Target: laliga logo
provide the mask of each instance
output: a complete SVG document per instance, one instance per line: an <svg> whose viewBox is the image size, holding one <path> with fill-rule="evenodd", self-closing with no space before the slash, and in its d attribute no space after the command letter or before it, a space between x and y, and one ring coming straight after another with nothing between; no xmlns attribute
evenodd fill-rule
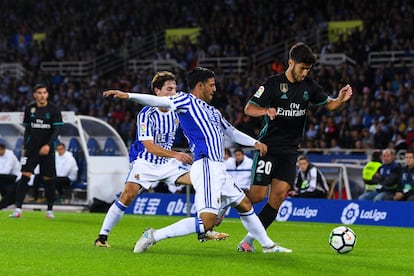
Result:
<svg viewBox="0 0 414 276"><path fill-rule="evenodd" d="M292 212L292 202L285 200L282 204L279 209L279 211L276 218L277 221L287 221L290 216Z"/></svg>
<svg viewBox="0 0 414 276"><path fill-rule="evenodd" d="M353 224L356 220L358 217L360 212L359 209L359 205L355 203L350 203L349 205L344 208L341 217L341 222L344 224Z"/></svg>
<svg viewBox="0 0 414 276"><path fill-rule="evenodd" d="M350 203L349 205L345 207L342 213L341 220L342 224L353 224L356 220L357 218L362 219L378 221L381 220L385 220L387 216L387 212L379 211L381 210L375 209L368 210L362 209L360 212L359 205L355 203Z"/></svg>

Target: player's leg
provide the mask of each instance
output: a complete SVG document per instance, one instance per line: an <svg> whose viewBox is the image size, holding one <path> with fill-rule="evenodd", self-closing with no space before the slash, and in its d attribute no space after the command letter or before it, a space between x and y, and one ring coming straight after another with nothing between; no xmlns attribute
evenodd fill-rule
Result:
<svg viewBox="0 0 414 276"><path fill-rule="evenodd" d="M270 183L270 188L268 201L259 213L258 216L266 230L276 218L279 208L290 189L289 183L293 183L296 175L296 164L297 154L283 154L275 156L269 156L259 160L255 170L255 177L256 185L252 185L251 190L255 188L257 189L261 187L263 188L266 183ZM247 243L246 247L248 245L252 246L254 238L249 232L239 244ZM251 192L248 195L250 199ZM256 201L252 202L256 204Z"/></svg>
<svg viewBox="0 0 414 276"><path fill-rule="evenodd" d="M9 217L14 218L18 218L22 216L22 207L24 199L26 195L27 189L27 185L34 170L39 161L37 156L31 156L31 154L30 153L26 151L25 156L21 158L21 162L22 166L21 171L22 171L22 175L20 179L17 183L16 194L16 208L13 214L9 215Z"/></svg>
<svg viewBox="0 0 414 276"><path fill-rule="evenodd" d="M297 154L280 154L271 157L266 161L269 163L264 166L272 165L271 166L270 170L271 182L268 201L258 215L258 216L266 230L271 223L275 220L280 206L284 200L293 183L296 176L296 166ZM264 173L266 173L266 169L264 169Z"/></svg>
<svg viewBox="0 0 414 276"><path fill-rule="evenodd" d="M155 243L163 239L177 237L195 233L203 235L207 232L212 230L215 224L218 210L220 207L220 202L218 202L220 198L221 188L224 178L220 174L224 166L219 167L216 163L221 163L219 162L212 162L206 158L195 161L192 165L190 175L195 191L195 203L199 216L198 218L193 217L183 219L173 224L157 230L150 228L146 230L136 244L134 248L134 253L142 253Z"/></svg>
<svg viewBox="0 0 414 276"><path fill-rule="evenodd" d="M142 159L137 159L131 164L124 188L119 199L116 200L111 206L106 214L97 239L95 241L95 246L105 247L109 247L107 241L109 233L113 228L122 218L127 208L133 201L138 194L145 190L150 188L156 180L160 179L159 176L160 172L158 170L158 176L156 175L157 169L153 167L154 165Z"/></svg>
<svg viewBox="0 0 414 276"><path fill-rule="evenodd" d="M56 195L56 188L55 179L56 175L55 158L54 154L49 153L47 156L41 156L39 165L40 167L40 175L43 175L43 179L45 187L45 195L47 204L47 208L46 217L49 218L54 218L53 210L53 206L55 201Z"/></svg>
<svg viewBox="0 0 414 276"><path fill-rule="evenodd" d="M264 227L259 219L255 213L251 202L245 195L244 191L234 184L232 177L228 174L226 185L223 186L222 191L222 204L225 205L230 204L235 207L238 212L240 216L241 221L246 230L251 234L253 238L257 239L263 248L263 252L291 252L291 250L281 247L275 244L268 236Z"/></svg>
<svg viewBox="0 0 414 276"><path fill-rule="evenodd" d="M124 214L128 206L132 203L135 198L143 189L139 184L131 182L127 182L124 187L124 189L119 199L115 200L115 202L111 205L106 214L100 230L98 238L95 241L95 245L101 247L109 247L109 244L107 242L108 236L110 232L116 224L120 221Z"/></svg>

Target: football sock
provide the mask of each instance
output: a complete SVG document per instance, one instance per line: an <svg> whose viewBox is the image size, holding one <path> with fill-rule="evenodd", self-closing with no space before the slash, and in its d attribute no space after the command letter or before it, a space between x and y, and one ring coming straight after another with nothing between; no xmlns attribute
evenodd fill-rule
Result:
<svg viewBox="0 0 414 276"><path fill-rule="evenodd" d="M118 200L116 200L111 206L106 214L99 234L108 236L113 227L118 223L123 216L126 208L128 207L122 203Z"/></svg>
<svg viewBox="0 0 414 276"><path fill-rule="evenodd" d="M252 237L253 237L264 247L270 247L274 245L274 243L268 236L265 229L260 221L258 217L255 213L253 207L250 211L243 213L239 213L242 224Z"/></svg>
<svg viewBox="0 0 414 276"><path fill-rule="evenodd" d="M167 226L163 228L159 229L154 232L154 237L155 241L159 241L168 238L174 237L183 236L194 233L201 233L205 232L203 223L200 218L192 217L188 217L190 218L185 218L173 224Z"/></svg>
<svg viewBox="0 0 414 276"><path fill-rule="evenodd" d="M275 209L268 204L270 203L267 203L258 215L258 217L265 229L267 229L270 225L276 218L278 210ZM244 237L243 241L248 242L246 243L252 244L254 239L253 235L250 233L249 233Z"/></svg>
<svg viewBox="0 0 414 276"><path fill-rule="evenodd" d="M46 179L48 180L44 180L45 188L45 195L47 202L47 210L51 211L53 209L53 205L55 200L55 179Z"/></svg>
<svg viewBox="0 0 414 276"><path fill-rule="evenodd" d="M26 194L27 188L27 184L30 179L29 177L22 175L20 180L19 180L17 184L16 203L16 208L21 208Z"/></svg>
<svg viewBox="0 0 414 276"><path fill-rule="evenodd" d="M263 208L258 215L259 218L261 222L265 229L267 229L272 223L276 218L278 210L275 209L268 204L270 203L267 203Z"/></svg>

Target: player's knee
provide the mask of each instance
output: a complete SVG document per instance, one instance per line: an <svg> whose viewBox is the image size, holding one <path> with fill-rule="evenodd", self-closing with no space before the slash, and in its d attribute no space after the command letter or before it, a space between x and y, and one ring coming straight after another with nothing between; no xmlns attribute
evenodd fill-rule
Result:
<svg viewBox="0 0 414 276"><path fill-rule="evenodd" d="M124 191L121 195L119 199L121 203L122 203L127 206L129 206L132 202L136 196L137 194L137 193L131 190L127 190L129 191Z"/></svg>
<svg viewBox="0 0 414 276"><path fill-rule="evenodd" d="M245 198L241 201L239 205L235 207L239 213L244 213L250 211L252 207L252 204L250 200L246 197L243 197Z"/></svg>
<svg viewBox="0 0 414 276"><path fill-rule="evenodd" d="M261 201L265 198L265 193L257 192L251 190L245 194L247 195L247 196L253 204L256 203L260 202Z"/></svg>

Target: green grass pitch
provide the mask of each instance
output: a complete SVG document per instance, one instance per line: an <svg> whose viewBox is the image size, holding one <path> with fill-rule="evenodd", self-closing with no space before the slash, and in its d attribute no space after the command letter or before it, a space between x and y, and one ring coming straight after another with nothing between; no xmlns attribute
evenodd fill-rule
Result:
<svg viewBox="0 0 414 276"><path fill-rule="evenodd" d="M0 214L0 275L365 275L414 275L414 230L409 228L351 225L357 236L357 243L352 253L341 255L336 253L329 247L328 238L330 232L337 224L283 222L273 223L268 230L269 236L283 246L293 249L292 254L263 254L256 241L257 252L251 253L236 252L236 246L245 233L240 220L227 218L217 230L229 233L230 237L226 240L201 243L196 239L196 234L162 241L142 254L134 254L132 250L136 241L140 236L144 228L151 227L159 228L177 221L180 217L126 215L113 230L109 239L112 248L98 248L93 245L105 214L55 212L55 220L46 220L44 212L25 211L20 219L8 219L9 210L2 210Z"/></svg>

